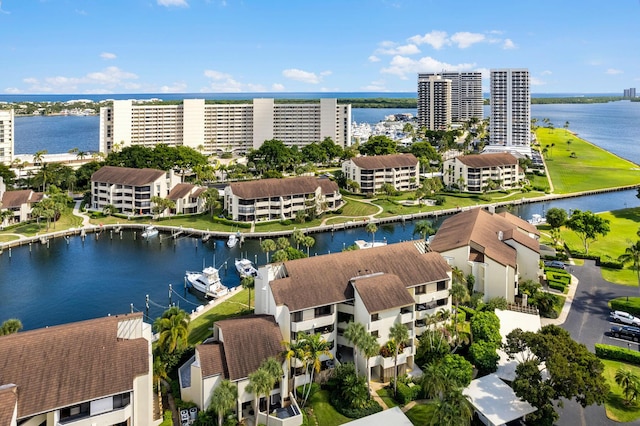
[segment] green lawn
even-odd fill
[[[605,367],[604,376],[610,387],[610,392],[605,403],[605,409],[607,417],[618,422],[630,422],[640,418],[640,405],[634,403],[628,406],[624,404],[622,394],[622,388],[615,383],[615,377],[616,371],[620,368],[630,370],[640,377],[640,366],[626,364],[618,361],[606,360],[602,360]]]
[[[541,147],[548,150],[545,156],[547,167],[554,186],[554,193],[560,194],[638,184],[640,180],[640,167],[632,162],[623,159],[579,138],[565,129],[556,129],[538,128],[535,133]],[[570,157],[575,152],[575,158]],[[590,176],[586,180],[585,176]]]
[[[431,419],[435,408],[432,404],[418,404],[409,410],[405,413],[412,423],[414,425],[418,426],[430,424]]]
[[[391,389],[387,388],[384,388],[380,389],[376,392],[382,399],[389,409],[399,405],[393,397],[393,392]]]
[[[309,400],[307,406],[311,409],[312,417],[315,418],[315,422],[312,420],[309,425],[332,426],[337,426],[354,420],[344,416],[335,410],[329,401],[330,397],[328,390],[320,390],[313,395]]]
[[[249,310],[247,306],[248,298],[248,290],[243,289],[236,294],[212,308],[192,321],[189,326],[188,344],[193,345],[201,343],[207,338],[212,336],[212,328],[215,321],[237,316],[253,313],[253,309]],[[251,292],[252,306],[254,302],[254,292],[252,288]]]

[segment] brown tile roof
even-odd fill
[[[178,200],[183,198],[191,193],[191,192],[196,186],[192,184],[186,183],[179,183],[172,189],[167,196],[168,199],[173,200]]]
[[[470,246],[487,257],[501,264],[516,267],[516,250],[504,242],[507,236],[531,248],[539,244],[536,240],[521,232],[512,232],[517,228],[512,222],[499,215],[490,213],[480,208],[459,213],[445,220],[439,228],[430,245],[433,250],[441,253],[465,246]],[[502,240],[499,239],[502,234]]]
[[[5,425],[10,425],[13,419],[13,415],[16,408],[17,396],[17,387],[11,383],[10,385],[6,385],[0,386],[0,424]]]
[[[202,344],[197,346],[197,350],[202,370],[203,377],[209,377],[217,375],[223,375],[223,377],[228,378],[228,372],[224,360],[224,351],[220,342],[213,342]]]
[[[193,193],[194,198],[195,197],[198,197],[202,195],[202,194],[206,192],[207,188],[202,187],[198,187]]]
[[[535,252],[540,253],[540,247],[539,240],[532,238],[516,229],[512,229],[504,232],[503,237],[503,241],[513,240],[530,249]]]
[[[117,338],[118,321],[142,316],[141,312],[129,315],[113,316],[17,333],[0,337],[0,384],[12,383],[18,385],[18,419],[81,402],[132,390],[134,378],[148,373],[150,369],[148,341],[142,338],[128,340]]]
[[[533,225],[527,221],[520,218],[510,213],[505,211],[498,214],[519,228],[528,233],[531,233],[535,235],[540,236],[540,232],[535,225]]]
[[[287,305],[290,311],[296,311],[313,307],[322,306],[353,299],[353,287],[349,284],[351,279],[358,276],[379,272],[396,275],[406,287],[448,279],[449,265],[438,253],[430,252],[422,254],[415,245],[422,242],[409,241],[374,248],[337,253],[283,262],[288,277],[271,281],[270,285],[277,305]]]
[[[44,194],[42,193],[33,192],[32,190],[26,189],[28,190],[23,190],[7,191],[2,195],[2,199],[0,207],[5,208],[13,208],[22,206],[24,204],[37,202],[41,200]]]
[[[279,179],[275,178],[271,179],[264,179],[252,181],[231,183],[230,186],[233,194],[243,199],[253,199],[267,197],[289,195],[309,194],[314,193],[320,184],[317,178],[309,176],[302,176],[300,177],[287,178]]]
[[[398,276],[391,274],[380,274],[353,279],[352,283],[356,291],[361,298],[368,312],[373,313],[409,305],[413,305],[415,301],[407,289]]]
[[[369,170],[390,168],[394,168],[416,166],[418,163],[418,159],[412,154],[393,154],[391,155],[367,156],[353,157],[351,160],[355,165],[363,169]]]
[[[94,182],[102,182],[112,184],[116,184],[136,186],[140,186],[152,183],[158,179],[166,175],[166,172],[161,170],[147,168],[143,169],[109,166],[104,166],[92,174],[91,181]]]
[[[488,167],[496,167],[506,165],[515,165],[519,163],[516,157],[509,153],[491,153],[489,154],[480,154],[459,156],[457,159],[469,167],[481,168]]]
[[[228,370],[229,380],[234,381],[245,378],[251,373],[258,369],[262,361],[270,357],[278,357],[283,349],[282,345],[283,337],[279,327],[272,315],[252,315],[215,322],[216,326],[222,331],[225,362]]]
[[[330,179],[326,178],[319,178],[318,181],[319,186],[320,184],[322,194],[331,194],[335,193],[339,191],[339,187],[338,184]]]

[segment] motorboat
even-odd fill
[[[193,289],[207,297],[216,299],[228,294],[229,290],[226,286],[223,285],[220,278],[218,269],[212,266],[206,267],[200,272],[187,271],[185,276],[186,280]]]
[[[230,248],[232,248],[236,246],[239,240],[239,232],[235,234],[230,234],[227,241],[227,246]]]
[[[387,245],[387,241],[378,241],[370,242],[363,240],[356,240],[354,242],[359,249],[366,249],[385,246]]]
[[[531,219],[528,220],[529,223],[533,225],[537,225],[546,224],[546,218],[539,214],[533,214],[531,218]]]
[[[254,277],[258,275],[258,271],[250,260],[245,258],[235,259],[235,265],[237,270],[241,277],[251,276]]]
[[[156,236],[160,233],[159,232],[157,228],[151,225],[150,225],[146,227],[145,228],[141,235],[144,238],[151,238]]]

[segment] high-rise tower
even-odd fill
[[[418,122],[420,127],[425,127],[429,130],[446,130],[452,121],[451,116],[451,80],[444,79],[439,75],[428,75],[420,74],[418,80],[418,100],[417,104],[418,110]]]
[[[491,148],[506,147],[510,150],[516,151],[526,154],[530,154],[530,90],[529,71],[525,69],[496,69],[490,71],[490,142]]]

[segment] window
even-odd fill
[[[426,285],[421,285],[416,287],[415,288],[415,293],[416,295],[421,294],[426,294]]]
[[[76,419],[84,417],[89,416],[90,412],[90,405],[89,401],[84,403],[60,409],[60,421],[71,420]]]
[[[379,333],[378,330],[374,330],[376,331],[372,331],[371,334],[373,336],[377,338],[379,337]]]
[[[293,322],[299,322],[303,320],[303,312],[301,311],[297,311],[292,314],[293,316]]]
[[[445,290],[447,289],[446,282],[444,281],[439,281],[437,284],[437,291]]]
[[[371,315],[371,322],[378,321],[379,319],[379,314],[377,313]]]
[[[130,403],[130,393],[122,393],[124,394],[117,395],[113,397],[113,409],[117,409],[125,407],[129,405]]]
[[[325,316],[333,314],[332,313],[331,305],[321,307],[317,308],[314,309],[314,316],[316,317],[320,317]]]

